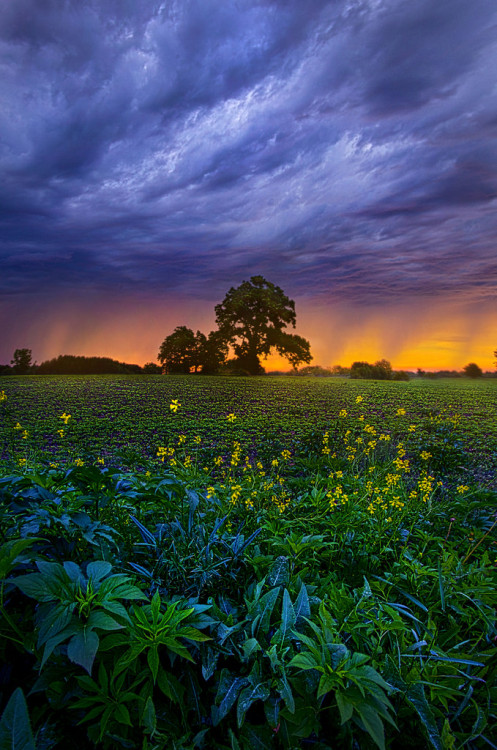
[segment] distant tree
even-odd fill
[[[393,376],[392,366],[388,360],[382,359],[372,364],[362,361],[357,361],[352,364],[350,370],[350,377],[353,379],[366,379],[387,380],[391,380]]]
[[[32,350],[27,348],[22,348],[14,350],[13,358],[11,361],[15,374],[26,374],[31,369],[32,365]]]
[[[100,374],[139,373],[143,370],[139,365],[120,362],[111,358],[107,357],[76,355],[61,355],[50,360],[43,361],[37,368],[37,374]]]
[[[495,360],[494,364],[497,369],[497,348],[494,352],[494,357],[496,357],[496,362]]]
[[[407,372],[403,370],[398,370],[400,371],[395,371],[394,370],[392,379],[395,381],[408,381],[410,380],[410,376]]]
[[[162,370],[160,366],[153,362],[147,362],[143,367],[143,372],[147,374],[159,374],[163,371]]]
[[[308,365],[304,367],[298,369],[298,375],[304,376],[325,377],[331,377],[333,373],[331,369],[317,365]]]
[[[342,376],[346,376],[350,375],[350,368],[344,367],[338,364],[334,365],[331,369],[333,375]]]
[[[289,325],[295,328],[296,318],[294,302],[286,296],[281,288],[269,282],[261,276],[253,276],[249,281],[245,281],[238,287],[230,289],[222,302],[215,307],[216,319],[221,339],[227,344],[232,345],[239,367],[251,374],[258,374],[264,371],[258,358],[268,355],[273,348],[281,355],[288,359],[294,369],[301,363],[309,363],[312,359],[309,342],[303,337],[288,333],[284,329]]]
[[[483,373],[480,367],[475,363],[468,363],[463,369],[464,374],[468,377],[475,379],[483,376]]]

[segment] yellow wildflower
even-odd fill
[[[236,415],[233,413],[231,413],[227,415],[227,420],[230,422],[234,422],[236,419]]]
[[[176,413],[181,405],[178,399],[173,399],[171,402],[170,406],[170,410],[175,413]]]
[[[66,425],[71,417],[71,415],[64,412],[59,418],[63,420]]]

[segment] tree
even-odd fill
[[[32,365],[32,350],[27,348],[23,348],[21,349],[17,349],[14,351],[13,358],[11,361],[11,365],[13,365],[14,372],[17,374],[23,374],[27,373],[30,369]]]
[[[227,344],[232,345],[239,367],[246,370],[251,374],[258,374],[263,372],[259,357],[268,355],[272,349],[276,349],[278,353],[288,359],[295,369],[299,363],[309,363],[312,359],[309,342],[302,337],[289,333],[284,330],[289,324],[295,329],[296,318],[294,301],[289,299],[281,288],[269,282],[261,276],[254,276],[248,281],[244,281],[239,287],[230,289],[222,302],[215,307],[216,317],[220,338]]]
[[[480,367],[475,363],[468,363],[463,369],[464,374],[468,377],[475,379],[483,376],[483,373]]]
[[[228,347],[218,332],[211,332],[207,337],[200,331],[195,332],[186,326],[178,326],[173,333],[164,339],[159,350],[158,359],[163,366],[166,373],[186,373],[202,371],[202,373],[215,373],[226,358]]]

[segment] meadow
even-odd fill
[[[497,747],[497,533],[497,383],[493,380],[382,382],[290,377],[133,376],[45,376],[5,378],[0,385],[0,571],[1,699],[0,748],[64,748],[75,739],[80,748],[242,748],[432,748],[442,749]]]

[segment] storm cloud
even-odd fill
[[[217,301],[229,286],[260,272],[296,297],[323,305],[336,301],[365,306],[457,294],[472,302],[495,300],[497,289],[497,98],[494,91],[497,62],[497,9],[494,0],[320,0],[273,2],[261,0],[171,0],[166,2],[121,0],[19,0],[0,4],[0,263],[0,293],[8,302],[9,314],[38,298],[126,295],[156,301],[165,297]]]

